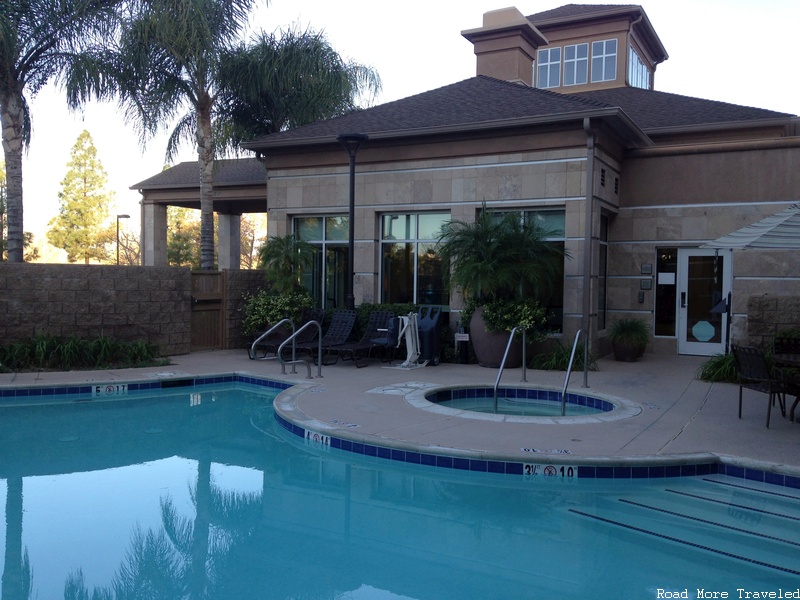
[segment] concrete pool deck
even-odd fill
[[[737,418],[738,385],[703,382],[694,377],[705,357],[648,354],[638,363],[619,363],[608,357],[598,360],[598,370],[588,373],[589,389],[583,388],[583,372],[572,373],[569,392],[627,399],[638,405],[638,414],[621,419],[600,422],[542,423],[489,421],[471,414],[466,417],[420,409],[407,401],[404,395],[429,386],[456,385],[494,386],[498,370],[472,365],[443,364],[412,370],[390,368],[374,359],[367,368],[357,369],[351,361],[323,367],[322,378],[307,379],[307,370],[299,365],[296,374],[282,375],[280,365],[274,361],[249,361],[245,349],[196,353],[171,357],[172,365],[161,367],[99,371],[17,373],[0,374],[0,388],[145,380],[157,377],[175,377],[230,373],[247,374],[299,384],[282,394],[280,409],[294,423],[328,435],[398,448],[421,448],[426,451],[500,458],[511,461],[578,463],[589,461],[613,464],[645,464],[650,461],[697,462],[715,455],[742,466],[800,475],[800,423],[792,423],[774,406],[769,430],[765,427],[767,396],[745,389],[742,420]],[[522,385],[562,389],[565,373],[527,370],[527,384],[520,383],[522,369],[506,369],[501,386]],[[787,398],[787,412],[794,399]]]

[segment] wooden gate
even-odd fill
[[[221,271],[192,272],[191,350],[192,351],[225,349],[225,317],[226,313],[225,298],[225,273]]]

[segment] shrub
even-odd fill
[[[701,365],[696,375],[698,379],[708,382],[715,382],[738,383],[738,378],[736,365],[733,353],[727,354],[718,354],[714,355]]]
[[[40,335],[29,340],[16,342],[5,346],[0,346],[0,371],[61,370],[155,366],[169,364],[169,359],[159,359],[157,346],[142,340],[131,342],[124,342],[102,335],[93,339],[81,338],[74,336],[67,338],[48,335]]]
[[[300,290],[282,294],[266,290],[260,290],[254,295],[245,295],[245,316],[243,322],[243,330],[246,335],[251,335],[265,330],[267,326],[276,324],[286,317],[294,322],[298,322],[302,315],[303,309],[313,307],[314,303],[310,293],[305,290]]]

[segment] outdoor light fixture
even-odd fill
[[[355,308],[354,292],[354,246],[355,208],[355,158],[358,150],[362,143],[368,139],[368,135],[361,133],[344,133],[336,137],[349,156],[350,175],[349,184],[349,241],[348,264],[347,293],[346,302],[347,308],[351,310]]]
[[[120,214],[116,216],[116,263],[117,267],[120,264],[119,259],[119,249],[120,243],[119,239],[120,219],[127,219],[131,216],[127,214]]]

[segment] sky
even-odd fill
[[[667,51],[669,59],[658,66],[653,80],[657,90],[800,115],[800,86],[797,82],[798,57],[796,24],[800,22],[800,3],[796,0],[644,0],[640,2]],[[325,32],[330,43],[344,58],[375,68],[383,81],[383,89],[376,103],[383,104],[475,76],[476,61],[471,44],[461,36],[461,31],[481,27],[484,12],[515,5],[525,16],[567,4],[567,0],[404,0],[395,4],[366,0],[271,0],[265,8],[263,2],[253,15],[252,27],[270,32],[295,26]],[[122,225],[138,229],[140,195],[129,187],[160,172],[165,164],[166,133],[151,139],[142,148],[134,127],[124,121],[116,104],[91,104],[79,113],[69,113],[61,92],[51,84],[29,101],[34,131],[29,151],[23,158],[24,230],[33,232],[38,246],[44,241],[48,221],[58,213],[58,196],[73,146],[84,128],[91,134],[117,202],[109,213],[131,215]],[[194,148],[185,146],[177,161],[197,160]],[[636,1],[596,0],[604,4],[632,4]]]

